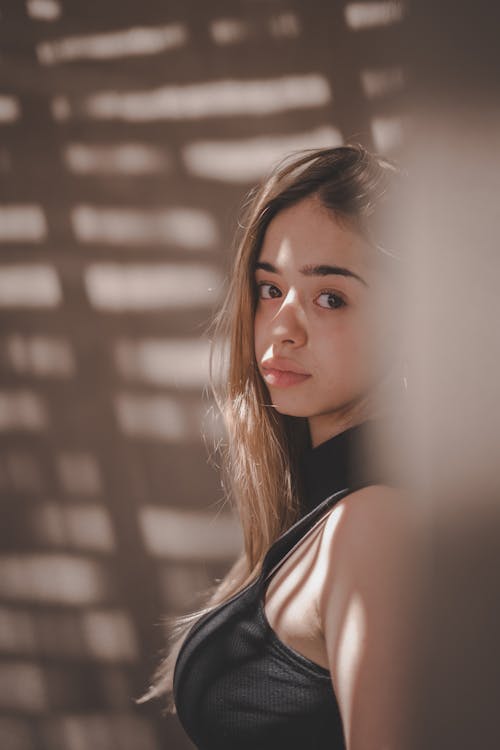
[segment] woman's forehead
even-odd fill
[[[358,232],[345,221],[336,217],[333,212],[324,207],[316,197],[308,197],[293,205],[281,210],[270,222],[265,233],[258,257],[259,261],[265,260],[284,270],[292,266],[297,266],[307,263],[329,263],[349,264],[358,268],[368,269],[375,264],[377,251],[369,245]]]

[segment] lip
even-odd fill
[[[263,378],[269,385],[281,387],[286,387],[299,384],[311,377],[309,373],[299,370],[295,364],[281,358],[272,358],[262,362]]]
[[[262,361],[262,368],[268,370],[273,370],[309,376],[310,374],[306,372],[290,360],[279,357],[273,357]]]

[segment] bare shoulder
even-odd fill
[[[345,729],[348,748],[355,750],[368,750],[374,747],[404,747],[400,733],[411,706],[411,686],[415,673],[411,661],[418,635],[414,624],[418,622],[419,582],[425,550],[414,502],[404,490],[382,485],[373,485],[349,494],[330,511],[325,523],[320,544],[321,582],[318,600],[318,614],[330,671]]]
[[[408,581],[414,581],[415,568],[422,548],[422,534],[414,502],[406,490],[385,485],[370,485],[347,495],[330,511],[324,525],[320,545],[319,554],[321,561],[321,594],[318,602],[320,618],[324,624],[328,618],[331,601],[339,601],[339,592],[356,591],[363,594],[365,605],[369,607],[371,602],[377,603],[377,612],[383,612],[379,605],[385,597],[402,599],[396,589],[404,590]]]
[[[408,491],[387,485],[371,485],[355,491],[346,496],[330,510],[323,529],[322,548],[341,547],[353,557],[362,549],[364,555],[373,553],[389,544],[400,547],[417,533],[417,517],[414,503]]]
[[[375,484],[361,488],[350,493],[346,496],[334,506],[333,510],[341,507],[353,517],[362,514],[367,518],[376,514],[381,514],[403,518],[411,507],[411,500],[410,493],[404,489],[382,484]]]

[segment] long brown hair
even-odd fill
[[[172,630],[171,643],[155,673],[150,688],[136,701],[140,703],[164,695],[168,698],[164,712],[176,712],[172,697],[173,672],[179,650],[191,625],[201,616],[245,587],[257,577],[264,556],[270,545],[299,518],[301,504],[301,490],[298,472],[299,457],[310,441],[307,419],[279,414],[271,405],[269,393],[258,371],[254,353],[253,328],[256,299],[253,271],[267,226],[278,211],[314,194],[337,220],[347,222],[376,248],[390,254],[377,240],[375,227],[380,226],[381,209],[394,177],[399,171],[395,164],[355,144],[332,148],[306,150],[286,157],[248,197],[229,286],[224,302],[210,328],[212,343],[210,366],[211,386],[226,429],[227,440],[222,448],[222,464],[228,497],[236,506],[243,532],[244,549],[222,581],[208,594],[206,607],[189,615],[171,620]]]

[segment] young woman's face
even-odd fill
[[[376,252],[359,235],[342,224],[312,196],[278,213],[268,225],[256,266],[257,305],[254,326],[255,355],[259,371],[269,391],[272,403],[279,413],[308,418],[314,446],[343,429],[352,421],[369,417],[370,396],[380,378],[380,349],[384,346],[382,333],[374,323],[383,300],[383,275],[376,264]]]

